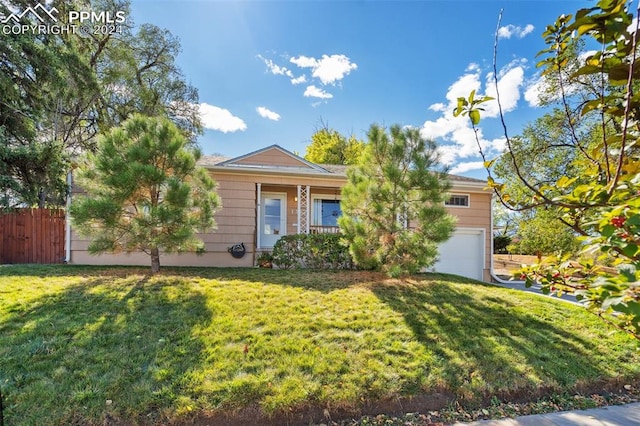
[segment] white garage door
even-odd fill
[[[473,229],[457,228],[451,238],[439,246],[439,260],[434,267],[435,272],[451,273],[480,280],[483,280],[483,268],[484,248],[483,239],[484,231],[481,229]]]

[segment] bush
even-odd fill
[[[264,251],[260,253],[260,254],[256,259],[256,264],[261,268],[272,268],[273,261],[273,257],[271,253]]]
[[[302,237],[306,236],[302,234],[297,234],[293,235],[289,235],[281,237],[274,246],[272,254],[273,264],[282,269],[291,269],[298,264],[302,256],[302,252],[301,248],[302,244]]]
[[[341,236],[338,234],[297,234],[284,236],[277,241],[274,247],[272,255],[273,259],[273,264],[282,269],[301,268],[326,269],[352,269],[354,266],[347,247],[341,244]]]
[[[499,236],[494,236],[494,254],[505,254],[508,252],[507,248],[511,243],[512,240],[511,237],[504,235],[497,235]]]

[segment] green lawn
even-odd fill
[[[251,269],[164,269],[162,275],[148,278],[146,269],[61,266],[0,266],[0,381],[7,424],[102,424],[114,421],[151,424],[183,420],[252,407],[269,416],[316,407],[329,410],[357,408],[371,402],[401,396],[443,394],[474,406],[494,395],[502,400],[523,395],[565,391],[640,377],[640,358],[635,341],[606,327],[602,321],[578,307],[563,302],[444,275],[425,275],[403,280],[389,280],[380,275],[364,272],[322,272]]]

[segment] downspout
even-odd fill
[[[72,171],[67,172],[67,195],[66,200],[65,223],[65,254],[64,263],[67,264],[71,261],[71,222],[70,213],[71,201],[72,179]]]
[[[490,275],[492,279],[501,284],[520,284],[524,285],[526,281],[518,280],[505,280],[497,276],[494,270],[494,240],[493,235],[494,229],[493,206],[493,202],[495,198],[495,192],[492,196],[491,203],[490,225],[491,229],[490,228],[491,236],[491,252],[490,271]]]

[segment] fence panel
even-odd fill
[[[64,249],[65,245],[65,211],[60,209],[14,209],[10,210],[0,211],[0,264],[37,263],[41,264],[58,263],[63,263],[65,255]]]

